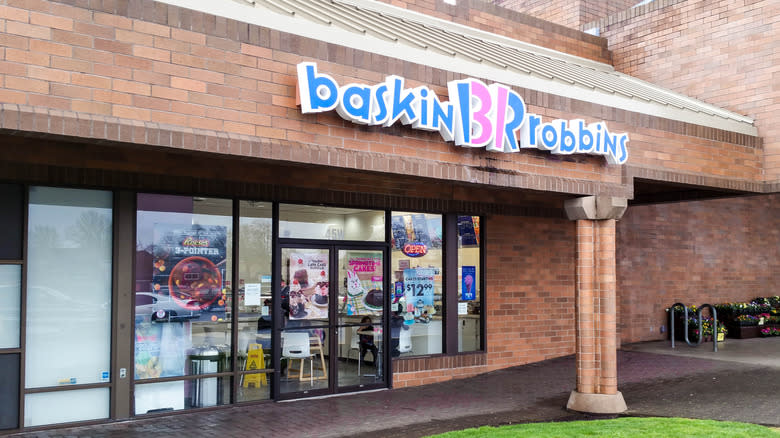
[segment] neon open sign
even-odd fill
[[[628,157],[628,134],[609,133],[605,122],[586,123],[580,119],[543,122],[540,116],[528,113],[523,98],[507,86],[500,84],[487,85],[474,78],[448,82],[449,100],[442,102],[435,93],[425,86],[410,89],[404,88],[404,77],[388,76],[385,81],[372,86],[353,83],[341,86],[329,75],[318,72],[316,63],[304,62],[297,65],[299,94],[303,113],[316,113],[334,110],[343,118],[357,124],[389,126],[399,121],[416,129],[439,132],[443,139],[465,147],[485,147],[488,151],[505,152],[517,152],[521,149],[532,148],[563,155],[578,153],[605,156],[610,164],[624,164]]]
[[[427,254],[427,246],[420,242],[405,243],[402,249],[402,253],[410,257],[421,257]]]

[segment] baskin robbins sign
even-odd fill
[[[556,154],[584,154],[603,155],[610,164],[624,164],[628,157],[628,134],[609,133],[605,122],[587,123],[580,119],[543,122],[540,116],[528,113],[523,98],[507,86],[500,84],[487,85],[474,78],[448,82],[449,101],[442,102],[435,93],[425,86],[410,89],[404,88],[404,77],[388,76],[384,82],[373,85],[351,83],[341,86],[329,75],[318,72],[316,63],[304,62],[297,65],[298,85],[302,113],[316,113],[334,110],[344,119],[359,124],[388,127],[399,121],[416,129],[439,132],[443,139],[465,147],[485,147],[488,151],[512,153],[525,148],[541,149]]]

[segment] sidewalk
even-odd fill
[[[621,387],[629,407],[628,415],[668,417],[672,416],[729,421],[738,421],[778,427],[780,423],[780,337],[773,338],[729,339],[719,345],[719,352],[713,352],[711,343],[693,349],[683,342],[677,342],[675,350],[671,350],[669,341],[662,341],[624,346],[622,353],[624,359],[633,354],[642,354],[647,360],[664,359],[655,364],[648,364],[647,368],[658,370],[664,363],[678,365],[690,360],[686,366],[679,368],[679,376],[672,370],[655,377],[649,376],[637,383],[630,383]],[[618,364],[619,381],[624,382],[620,376],[633,368],[624,362]]]
[[[237,407],[205,412],[197,412],[94,426],[21,434],[17,436],[66,437],[80,436],[103,437],[185,436],[192,437],[333,437],[362,436],[376,438],[395,436],[417,437],[475,426],[593,418],[583,414],[568,412],[564,408],[570,392],[575,387],[575,365],[573,355],[539,363],[502,370],[470,378],[421,387],[379,391],[336,397]],[[672,351],[667,341],[628,345],[618,352],[619,387],[629,408],[628,416],[672,416],[749,422],[780,427],[780,337],[768,339],[727,340],[717,353],[712,353],[710,344],[691,349],[684,342]]]

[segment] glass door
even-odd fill
[[[384,309],[386,301],[384,290],[384,251],[377,249],[338,249],[338,282],[337,340],[339,354],[337,384],[339,388],[353,387],[354,389],[367,387],[386,386],[385,350],[386,346]]]
[[[279,373],[279,391],[281,398],[327,394],[386,386],[385,350],[387,342],[385,338],[384,250],[376,247],[348,249],[338,245],[304,247],[281,247],[280,298],[281,321],[278,327],[280,351],[278,367]]]
[[[282,247],[281,252],[281,271],[280,275],[282,324],[279,328],[280,336],[279,390],[284,399],[286,394],[299,393],[312,395],[332,392],[329,375],[332,368],[330,361],[331,310],[333,306],[329,294],[332,260],[330,247],[318,248],[292,248]]]

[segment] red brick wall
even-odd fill
[[[560,1],[538,0],[495,0],[494,3],[502,7],[526,14],[570,28],[578,29],[581,22],[580,15],[581,0]]]
[[[620,168],[606,168],[603,159],[596,157],[559,164],[549,160],[549,154],[486,154],[481,151],[454,147],[435,134],[412,130],[406,127],[356,129],[334,113],[303,116],[295,103],[296,63],[324,56],[320,66],[343,84],[350,80],[368,83],[380,82],[387,74],[401,74],[408,78],[410,87],[422,84],[432,85],[440,96],[446,96],[446,72],[436,72],[433,81],[424,82],[431,72],[384,56],[362,53],[266,29],[253,28],[258,44],[242,42],[227,37],[228,30],[238,23],[216,17],[216,32],[197,32],[113,13],[89,10],[42,0],[31,2],[12,0],[9,6],[0,6],[0,18],[7,22],[5,33],[0,33],[4,57],[0,62],[0,102],[33,106],[43,111],[51,109],[181,127],[305,144],[311,153],[311,146],[432,160],[430,166],[416,166],[428,176],[448,177],[447,163],[508,171],[501,178],[513,173],[542,173],[565,178],[592,180],[620,184]],[[177,23],[197,14],[172,6],[161,15],[166,21],[173,14]],[[275,159],[297,159],[277,147]],[[538,113],[554,117],[546,109],[534,108]]]
[[[623,129],[629,131],[630,165],[650,169],[662,169],[687,174],[709,175],[755,181],[761,181],[763,149],[759,147],[731,147],[727,132],[720,139],[707,139],[692,137],[671,139],[664,133],[652,130],[642,129],[632,129],[626,125]]]
[[[780,194],[770,195],[692,202],[629,207],[617,226],[618,320],[620,337],[623,342],[631,342],[661,339],[667,334],[660,334],[660,325],[669,326],[664,309],[676,302],[697,305],[749,300],[759,296],[780,295]]]
[[[601,38],[579,32],[562,23],[518,9],[510,10],[498,2],[491,2],[483,0],[457,0],[456,5],[450,5],[441,0],[378,0],[399,7],[512,38],[544,47],[610,64],[610,55],[606,48],[605,41]],[[612,0],[617,2],[627,0]]]
[[[599,19],[610,16],[619,12],[627,10],[637,4],[639,0],[580,0],[580,21],[577,28],[585,31],[588,24]]]
[[[6,21],[5,33],[1,33],[3,58],[0,62],[0,102],[30,106],[37,112],[62,111],[61,116],[88,120],[89,116],[117,118],[142,130],[149,123],[182,129],[256,138],[279,143],[261,151],[230,148],[220,152],[320,165],[324,156],[329,165],[464,181],[502,186],[590,194],[611,189],[616,196],[624,183],[619,166],[606,166],[601,157],[555,157],[539,152],[526,151],[516,154],[493,154],[452,146],[433,133],[427,133],[400,126],[356,128],[333,113],[303,116],[295,104],[295,63],[320,59],[320,69],[333,75],[338,81],[378,82],[388,74],[405,75],[410,87],[426,83],[444,98],[446,80],[458,78],[449,73],[299,37],[250,26],[248,39],[258,43],[241,42],[226,36],[239,25],[233,21],[199,14],[201,24],[214,19],[214,30],[185,31],[179,23],[195,23],[199,13],[167,6],[147,19],[129,18],[130,12],[90,10],[42,0],[32,2],[9,0],[8,6],[0,6],[0,18]],[[630,165],[747,180],[760,178],[760,149],[732,144],[727,134],[713,129],[695,129],[681,124],[520,89],[530,110],[548,119],[561,118],[606,119],[612,132],[630,132]],[[342,152],[365,155],[358,158],[341,157]],[[601,186],[577,186],[577,180]],[[398,160],[410,160],[399,168]],[[154,21],[178,23],[169,26]]]
[[[776,68],[780,61],[778,46],[780,39],[780,2],[773,0],[738,1],[726,0],[688,0],[661,7],[652,3],[643,8],[646,13],[602,26],[601,36],[608,38],[616,69],[625,73],[756,119],[756,124],[766,150],[764,179],[769,182],[780,182],[780,127],[777,116],[780,105],[780,75]]]
[[[542,360],[574,353],[574,341],[575,329],[574,321],[576,254],[575,222],[563,219],[558,220],[512,217],[491,217],[488,221],[486,275],[488,292],[487,296],[488,368],[494,369]]]
[[[628,9],[636,4],[638,0],[560,0],[556,1],[544,0],[493,0],[494,3],[500,6],[574,29],[583,29],[583,26],[591,22]]]
[[[485,365],[468,366],[456,369],[446,367],[413,372],[395,372],[393,378],[395,387],[410,386],[437,382],[572,354],[575,349],[575,316],[576,235],[575,222],[559,219],[496,216],[488,218],[486,250],[486,286],[487,356]]]

